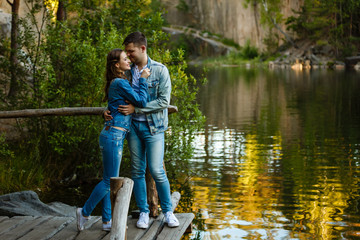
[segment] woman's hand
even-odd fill
[[[149,77],[151,73],[150,74],[150,70],[151,69],[147,68],[143,70],[140,77],[143,78],[148,78]]]

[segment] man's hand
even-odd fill
[[[127,115],[131,114],[135,112],[135,107],[131,104],[127,105],[119,105],[118,110],[121,113],[125,115]]]
[[[112,118],[110,110],[105,110],[107,111],[103,111],[105,112],[103,113],[105,121],[109,121],[113,119],[113,116]]]

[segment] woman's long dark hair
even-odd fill
[[[105,93],[105,96],[103,100],[104,102],[108,100],[108,94],[110,85],[112,80],[119,77],[123,78],[127,78],[126,77],[123,72],[114,65],[120,61],[120,56],[123,51],[122,49],[113,49],[108,53],[107,57],[106,72],[105,76],[106,82],[104,89]]]

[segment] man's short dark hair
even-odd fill
[[[147,42],[146,38],[144,34],[140,32],[133,32],[127,36],[123,42],[124,47],[125,46],[131,43],[132,43],[137,46],[145,45],[146,48],[147,46]]]

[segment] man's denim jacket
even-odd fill
[[[160,63],[153,60],[148,57],[148,63],[147,65],[150,70],[151,74],[147,79],[148,87],[148,101],[145,107],[141,108],[135,106],[135,113],[139,114],[144,113],[146,117],[150,130],[151,134],[154,135],[158,133],[163,132],[168,129],[168,110],[167,108],[170,103],[171,89],[171,82],[169,72],[166,66]],[[131,73],[132,75],[136,64],[132,64],[131,69]]]
[[[130,130],[132,115],[124,115],[117,111],[118,106],[128,104],[124,101],[126,100],[130,101],[134,106],[138,107],[142,107],[146,106],[148,100],[147,83],[145,78],[140,78],[139,80],[140,92],[138,93],[133,89],[128,80],[119,78],[115,78],[111,83],[109,88],[108,97],[108,110],[110,110],[113,119],[105,122],[105,126],[114,126],[121,127],[129,131]]]

